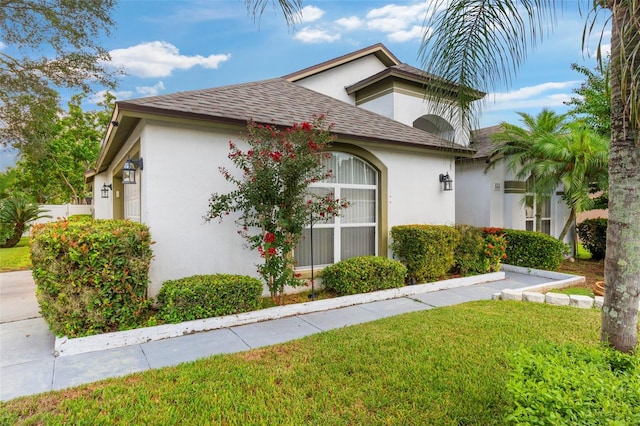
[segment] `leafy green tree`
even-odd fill
[[[638,307],[640,300],[640,251],[637,246],[640,239],[640,142],[637,137],[640,126],[640,0],[594,0],[585,27],[585,35],[592,28],[600,14],[610,14],[611,32],[610,78],[611,96],[611,138],[609,158],[609,220],[605,266],[606,291],[602,313],[601,340],[621,351],[633,352],[638,344]],[[543,38],[546,24],[556,25],[555,15],[562,2],[551,0],[444,0],[433,2],[432,14],[425,24],[431,31],[424,41],[421,56],[426,70],[458,85],[460,89],[454,102],[463,110],[462,118],[468,120],[473,113],[471,98],[474,89],[490,92],[504,83],[510,83],[523,63],[530,47]],[[444,89],[433,95],[436,100],[452,96]]]
[[[98,45],[102,35],[109,35],[113,23],[111,16],[116,0],[49,0],[0,0],[0,40],[6,47],[0,55],[0,115],[3,119],[3,125],[0,131],[0,142],[17,148],[22,152],[36,151],[48,139],[46,133],[36,131],[39,124],[45,124],[39,116],[55,113],[58,102],[57,88],[74,88],[86,93],[91,92],[91,86],[97,84],[109,87],[115,87],[115,76],[106,70],[104,65],[109,58],[108,53]]]
[[[114,95],[108,94],[101,104],[102,110],[85,112],[81,109],[82,95],[73,96],[68,105],[68,112],[61,112],[52,117],[43,117],[47,122],[46,126],[49,134],[49,140],[43,142],[39,149],[23,152],[16,166],[17,175],[16,188],[22,191],[41,203],[81,203],[87,193],[83,173],[95,163],[99,150],[101,138],[110,119],[110,111],[113,107]]]
[[[240,229],[239,234],[246,239],[250,248],[258,251],[264,262],[258,266],[258,271],[266,282],[274,301],[281,300],[286,286],[298,286],[302,284],[293,271],[293,250],[301,240],[303,228],[309,223],[330,219],[338,215],[341,209],[347,207],[349,203],[334,199],[333,194],[318,194],[309,189],[310,185],[331,176],[331,172],[324,168],[325,149],[329,147],[332,140],[330,129],[324,122],[325,118],[321,116],[310,122],[297,123],[283,130],[270,125],[263,125],[250,122],[243,138],[249,146],[248,151],[243,151],[231,141],[229,157],[243,176],[239,178],[225,168],[219,169],[225,178],[237,188],[226,194],[212,194],[208,214],[204,217],[207,222],[217,217],[221,220],[232,212],[239,212],[236,222]]]
[[[572,90],[578,97],[573,97],[565,104],[570,107],[569,114],[572,116],[585,121],[586,124],[604,137],[610,138],[611,134],[611,90],[609,82],[610,76],[610,63],[608,59],[592,70],[574,63],[571,68],[585,76],[586,80],[579,88]]]

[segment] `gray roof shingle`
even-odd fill
[[[327,114],[327,120],[336,124],[332,131],[339,137],[360,139],[383,143],[419,146],[444,150],[450,150],[460,153],[472,153],[471,149],[439,138],[434,135],[401,123],[383,116],[349,104],[290,82],[283,78],[276,78],[267,80],[185,92],[136,99],[118,102],[119,110],[199,119],[244,124],[250,119],[257,122],[288,126],[295,122],[309,121],[314,115]]]

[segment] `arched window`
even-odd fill
[[[425,115],[420,117],[413,122],[413,127],[435,135],[443,139],[453,142],[455,137],[455,130],[451,124],[443,118],[436,115]]]
[[[320,196],[333,193],[336,198],[348,200],[350,205],[341,215],[326,223],[317,223],[313,225],[313,267],[331,264],[351,257],[377,254],[378,192],[378,172],[368,163],[353,155],[341,152],[330,152],[330,158],[326,160],[326,168],[332,170],[333,176],[329,179],[312,185],[310,189]],[[303,232],[303,239],[294,252],[297,268],[307,268],[311,266],[311,227],[307,227]]]

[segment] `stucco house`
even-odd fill
[[[233,273],[257,276],[255,265],[260,260],[258,254],[246,249],[232,218],[221,222],[204,222],[210,195],[215,192],[224,193],[232,189],[219,171],[219,166],[234,167],[228,157],[228,140],[242,144],[238,136],[245,128],[248,120],[284,126],[306,121],[319,114],[327,114],[337,138],[331,150],[332,168],[338,179],[318,184],[353,202],[342,218],[314,228],[314,265],[320,267],[353,256],[368,254],[390,256],[388,236],[392,226],[415,223],[453,225],[456,221],[458,194],[468,183],[456,173],[456,158],[473,158],[475,151],[469,148],[469,133],[457,124],[457,112],[453,106],[447,118],[435,113],[440,110],[424,98],[431,84],[446,84],[416,68],[403,64],[383,44],[376,44],[282,77],[247,83],[117,102],[94,169],[86,175],[94,190],[94,217],[99,218],[123,218],[146,223],[152,232],[154,257],[151,265],[149,295],[155,296],[164,281],[197,274]],[[298,272],[310,273],[309,251],[302,248],[295,254]],[[444,176],[456,179],[454,190],[445,190]],[[127,183],[129,169],[133,169],[135,183]]]
[[[459,157],[456,161],[456,188],[455,192],[456,204],[456,222],[477,226],[484,226],[539,231],[558,238],[570,214],[570,210],[562,197],[561,187],[550,199],[537,203],[533,194],[527,193],[527,183],[517,180],[508,168],[505,160],[500,160],[490,167],[488,167],[492,146],[491,135],[502,130],[501,125],[496,125],[471,132],[470,146],[475,152],[471,157]],[[565,242],[570,243],[573,239],[575,229],[565,236]],[[540,214],[540,221],[536,220],[536,214]]]

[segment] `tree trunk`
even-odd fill
[[[630,353],[634,351],[638,342],[638,305],[640,301],[640,147],[635,126],[630,125],[631,117],[625,103],[628,98],[632,73],[638,73],[638,57],[632,70],[626,69],[620,64],[629,63],[629,59],[622,56],[629,52],[637,55],[639,36],[637,31],[632,29],[631,19],[640,15],[640,7],[630,12],[628,8],[629,2],[613,1],[612,9],[611,94],[611,142],[609,162],[609,218],[607,234],[607,247],[605,261],[605,293],[602,314],[601,340],[619,351]]]
[[[576,215],[576,211],[575,207],[573,208],[572,208],[568,219],[563,228],[558,238],[559,240],[563,241],[566,235],[570,229],[573,224],[575,220]]]
[[[22,221],[15,224],[12,236],[3,243],[2,248],[11,248],[17,245],[20,240],[25,229],[25,225]]]

